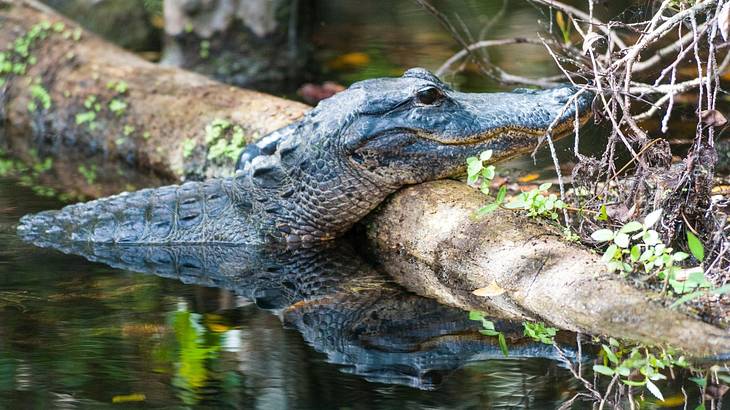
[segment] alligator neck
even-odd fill
[[[260,215],[268,227],[267,233],[290,244],[332,239],[345,232],[378,205],[388,195],[398,189],[397,185],[376,182],[353,170],[338,146],[338,138],[317,135],[317,122],[304,120],[299,124],[252,146],[254,153],[246,156],[236,175],[236,184],[239,197],[237,201],[251,202],[252,212]]]

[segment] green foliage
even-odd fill
[[[108,106],[110,111],[116,115],[119,116],[123,115],[127,107],[127,103],[119,99],[113,99],[109,102]]]
[[[481,192],[488,196],[490,189],[490,185],[496,174],[496,169],[494,165],[485,165],[492,158],[493,150],[486,150],[477,157],[469,157],[466,159],[467,167],[467,183],[472,186],[478,186]],[[506,187],[502,185],[496,196],[495,201],[484,206],[477,210],[475,214],[478,218],[488,215],[500,207],[504,201],[506,194]]]
[[[189,138],[184,140],[182,145],[183,153],[183,158],[188,158],[192,153],[196,145],[195,141]]]
[[[202,59],[205,59],[209,58],[210,54],[210,43],[208,40],[204,40],[200,42],[199,55]]]
[[[520,209],[528,211],[528,215],[534,217],[546,217],[556,221],[559,217],[557,210],[563,209],[567,205],[554,194],[545,195],[552,184],[548,183],[543,183],[538,188],[527,192],[523,192],[506,205],[505,208],[510,209]]]
[[[107,89],[115,91],[116,93],[121,95],[126,93],[128,90],[128,84],[124,81],[122,80],[118,80],[120,81],[109,81],[106,85]]]
[[[686,260],[690,256],[683,252],[676,252],[661,242],[658,232],[651,228],[661,219],[662,209],[658,209],[647,215],[643,223],[635,221],[626,223],[617,230],[607,229],[600,229],[592,233],[591,238],[600,243],[605,242],[610,243],[602,258],[611,272],[618,271],[625,275],[635,271],[641,266],[645,273],[653,275],[671,285],[675,293],[682,294],[689,292],[699,287],[706,288],[712,285],[705,279],[702,267],[696,267],[689,269],[683,269],[675,264]]]
[[[51,96],[43,86],[39,84],[33,84],[30,88],[30,92],[32,100],[28,104],[28,110],[33,113],[39,107],[45,110],[50,109],[52,104]]]
[[[486,162],[490,160],[493,154],[493,150],[487,150],[482,152],[479,157],[469,157],[466,159],[467,167],[467,184],[472,185],[479,184],[480,189],[485,195],[489,193],[491,182],[495,176],[496,169],[494,165],[485,165]]]
[[[230,121],[222,119],[215,119],[205,127],[205,132],[204,141],[208,147],[207,160],[219,160],[225,158],[235,161],[241,150],[246,144],[246,140],[243,129],[238,125],[233,125]]]
[[[554,344],[554,338],[557,333],[557,329],[552,327],[547,327],[544,323],[534,322],[536,323],[527,322],[523,322],[524,331],[524,335],[534,340],[534,341],[550,345]]]
[[[695,234],[688,230],[686,234],[689,249],[693,257],[701,262],[704,261],[705,254],[704,253],[704,247],[702,243]]]
[[[88,168],[82,164],[78,166],[78,171],[85,179],[88,185],[93,185],[96,180],[97,176],[97,169],[96,165],[92,165]]]
[[[649,392],[660,400],[664,400],[661,392],[654,382],[667,379],[662,372],[675,367],[687,367],[688,363],[682,355],[678,357],[674,351],[662,349],[658,351],[645,346],[626,346],[611,337],[608,344],[602,344],[599,355],[604,363],[593,365],[594,373],[610,377],[618,376],[619,380],[626,385],[634,387],[645,387]]]
[[[469,319],[472,320],[481,322],[483,329],[480,330],[480,333],[487,336],[497,337],[500,349],[504,356],[508,357],[509,353],[508,348],[504,334],[502,332],[496,331],[495,326],[493,322],[485,318],[484,313],[477,311],[469,311]]]

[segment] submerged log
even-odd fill
[[[5,121],[2,142],[8,150],[28,161],[40,161],[45,155],[57,159],[41,178],[65,189],[96,197],[135,187],[158,185],[187,178],[200,178],[230,174],[233,154],[246,141],[291,122],[308,110],[305,105],[223,85],[187,71],[153,65],[78,29],[71,22],[30,0],[0,1],[0,42],[10,45],[40,26],[47,36],[33,40],[27,57],[13,51],[6,53],[16,60],[27,63],[27,71],[4,75],[2,110]],[[498,309],[509,317],[541,319],[566,329],[638,340],[650,343],[669,343],[696,355],[730,352],[730,335],[725,331],[663,307],[649,300],[649,296],[616,278],[601,274],[605,269],[594,254],[575,244],[564,242],[544,226],[507,211],[499,211],[479,221],[469,218],[484,198],[455,182],[438,182],[409,188],[394,196],[368,222],[368,237],[385,269],[407,288],[445,303],[474,311]],[[493,298],[475,297],[471,291],[494,284],[506,292]],[[96,183],[89,183],[90,160],[97,168]]]

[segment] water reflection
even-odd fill
[[[320,378],[312,374],[318,370],[299,349],[292,351],[282,347],[282,341],[292,337],[291,329],[296,330],[307,343],[343,372],[369,382],[414,387],[424,391],[451,385],[448,375],[458,370],[461,378],[482,374],[476,399],[486,398],[494,407],[501,403],[558,402],[574,384],[553,359],[555,350],[550,346],[526,342],[520,338],[521,327],[499,321],[510,341],[510,359],[504,359],[495,339],[478,334],[478,323],[469,321],[465,312],[404,291],[366,264],[345,240],[315,248],[295,250],[216,245],[178,246],[119,246],[96,244],[53,244],[34,237],[36,245],[52,247],[121,269],[147,273],[207,287],[202,294],[192,300],[178,299],[166,318],[168,326],[164,328],[126,326],[126,333],[159,340],[148,354],[158,371],[170,370],[179,400],[186,404],[208,402],[212,397],[230,403],[253,398],[265,408],[298,407],[291,400],[303,394],[316,401],[320,391],[343,388],[333,396],[348,394],[348,384],[319,386]],[[280,319],[285,329],[277,330],[250,322],[252,310],[264,309],[274,314],[260,320]],[[375,394],[379,389],[373,386],[357,394]],[[528,357],[546,359],[525,362]]]

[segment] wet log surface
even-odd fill
[[[30,163],[46,157],[54,158],[52,169],[42,175],[44,182],[68,191],[95,197],[144,186],[153,186],[189,178],[220,176],[231,172],[232,158],[211,158],[207,128],[218,118],[230,123],[226,133],[238,125],[246,141],[291,122],[308,110],[308,106],[259,93],[234,88],[182,70],[153,65],[88,33],[76,30],[75,24],[32,1],[0,1],[0,42],[10,45],[42,21],[65,22],[65,27],[33,45],[30,50],[35,60],[24,75],[4,76],[2,99],[4,126],[1,141],[6,150]],[[730,351],[730,333],[651,302],[652,296],[635,289],[614,276],[608,276],[596,255],[575,244],[565,243],[547,227],[502,209],[483,219],[475,220],[469,216],[485,199],[459,182],[433,182],[406,189],[395,195],[367,221],[368,239],[381,266],[406,288],[446,304],[472,310],[500,311],[504,316],[544,320],[565,329],[638,340],[649,343],[668,343],[696,355],[718,354]],[[495,283],[506,292],[491,298],[473,296],[472,291]],[[50,94],[51,104],[46,108],[33,92],[32,84],[39,84]],[[94,184],[79,168],[80,163],[97,170]],[[122,113],[109,110],[114,98],[127,104]],[[94,111],[94,121],[79,121],[78,115]],[[123,93],[115,86],[124,82]]]

